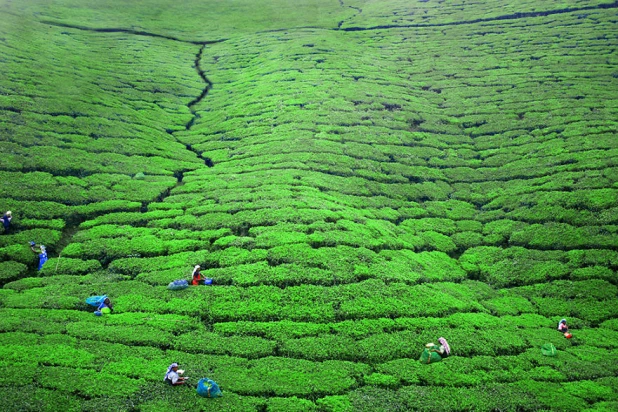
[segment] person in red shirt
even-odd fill
[[[198,283],[203,280],[204,280],[204,276],[203,278],[200,271],[201,269],[200,265],[196,265],[194,268],[192,276],[192,285],[196,286],[200,284]]]

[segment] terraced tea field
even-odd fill
[[[618,3],[607,0],[555,1],[354,0],[248,1],[0,0],[0,212],[13,211],[11,230],[0,235],[0,384],[5,411],[200,411],[618,411]],[[453,356],[431,365],[418,361],[425,344],[443,336],[449,341]],[[197,263],[215,284],[171,292],[166,285],[189,276]],[[168,364],[178,361],[193,385],[170,387],[162,381]],[[221,399],[203,399],[194,392],[200,377],[215,379],[225,393]],[[85,298],[105,294],[111,298],[115,313],[97,318]],[[28,241],[46,245],[50,258],[39,272]],[[574,337],[566,340],[555,327],[565,317]],[[542,356],[540,347],[550,342],[558,349],[556,357]]]

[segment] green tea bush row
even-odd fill
[[[132,153],[110,152],[109,146],[105,147],[104,152],[94,153],[91,147],[86,150],[73,148],[46,146],[37,146],[23,150],[20,165],[23,170],[38,170],[52,173],[57,176],[78,176],[86,174],[105,173],[123,173],[129,175],[134,175],[142,172],[151,175],[171,175],[177,171],[188,168],[197,167],[198,159],[189,159],[175,160],[173,152],[165,153],[159,153],[153,156],[145,156],[139,153]],[[32,116],[33,120],[38,121],[44,120],[38,116]],[[72,162],[66,162],[67,157],[71,158]],[[142,140],[142,145],[150,144]]]
[[[214,323],[213,331],[226,336],[243,335],[257,336],[280,341],[304,337],[312,337],[330,334],[358,340],[376,334],[391,333],[401,331],[410,331],[416,333],[429,329],[444,329],[448,330],[463,325],[475,329],[502,329],[512,326],[522,329],[551,328],[554,322],[550,319],[536,314],[525,314],[517,316],[508,315],[500,317],[494,316],[484,313],[457,313],[443,318],[416,317],[412,318],[405,317],[392,319],[388,318],[348,320],[337,322],[322,323],[294,322],[287,320],[271,322],[252,322],[246,321]]]
[[[133,325],[130,327],[100,324],[85,322],[76,322],[70,324],[66,327],[68,335],[78,337],[83,336],[102,341],[116,342],[128,345],[141,345],[163,347],[167,347],[172,338],[171,334],[152,327],[139,325]]]
[[[40,364],[81,368],[91,368],[95,365],[93,364],[94,356],[84,350],[64,345],[54,345],[38,344],[35,351],[28,350],[27,346],[17,345],[3,345],[1,355],[3,359],[13,362],[20,363],[27,361],[32,362],[36,362]]]
[[[190,240],[188,239],[213,241],[213,240],[231,233],[230,231],[224,229],[216,231],[196,231],[169,229],[165,229],[146,227],[137,227],[126,225],[102,224],[85,230],[81,230],[74,235],[72,240],[78,243],[93,240],[98,240],[102,238],[111,238],[122,237],[131,238],[147,236],[156,236],[164,240]]]
[[[2,388],[5,393],[4,402],[4,408],[9,412],[16,412],[25,410],[51,412],[62,409],[68,411],[81,411],[83,404],[82,399],[75,395],[65,392],[41,388],[36,385],[24,385],[23,387],[9,386],[10,387],[3,386]],[[23,369],[24,381],[28,380],[29,371]]]
[[[91,259],[87,260],[76,259],[68,257],[62,257],[58,258],[50,258],[40,271],[40,274],[46,276],[53,276],[58,274],[69,275],[83,275],[101,270],[102,267],[99,261]]]
[[[318,410],[315,404],[309,400],[300,398],[294,396],[289,398],[278,398],[274,397],[269,399],[267,403],[267,412],[309,412]]]
[[[47,366],[39,368],[38,372],[37,381],[42,387],[62,392],[75,393],[82,396],[91,397],[111,396],[112,397],[124,397],[129,396],[137,392],[146,382],[142,379],[128,379],[122,376],[101,372],[76,368]]]
[[[8,190],[0,191],[3,197],[10,197],[20,200],[43,201],[51,199],[57,202],[69,205],[82,205],[94,202],[113,200],[120,198],[123,200],[145,202],[152,202],[177,183],[176,179],[172,177],[152,177],[147,181],[129,179],[120,181],[108,187],[104,186],[102,182],[92,186],[88,181],[71,176],[67,177],[55,176],[48,173],[38,172],[25,173],[16,175],[9,172],[0,172],[0,179],[13,182],[13,186],[20,187],[18,192]],[[111,185],[107,181],[105,185]]]
[[[260,397],[242,396],[225,389],[225,393],[224,397],[216,399],[206,399],[195,396],[187,397],[184,393],[173,390],[176,388],[167,388],[164,392],[158,396],[165,399],[152,400],[148,399],[140,403],[140,410],[147,412],[163,412],[176,407],[180,404],[188,410],[199,410],[206,407],[210,411],[219,411],[223,412],[228,411],[254,411],[256,412],[265,408],[266,400]]]
[[[618,226],[611,225],[599,226],[589,226],[578,228],[567,224],[555,223],[549,223],[542,225],[531,225],[518,232],[514,232],[511,236],[509,242],[514,245],[525,245],[542,249],[569,249],[588,248],[601,249],[606,248],[611,249],[617,246],[615,234],[618,230]]]
[[[210,244],[201,241],[188,239],[184,240],[176,240],[164,241],[155,236],[142,236],[144,237],[127,238],[121,237],[100,239],[88,241],[81,243],[73,243],[64,248],[63,252],[65,256],[72,258],[95,259],[105,264],[117,258],[127,257],[156,256],[171,254],[202,249]]]
[[[331,285],[339,283],[349,283],[358,279],[355,273],[335,272],[319,268],[302,266],[298,264],[284,264],[272,266],[265,261],[260,261],[253,263],[241,264],[220,268],[210,269],[201,272],[206,276],[214,279],[217,284],[227,284],[241,287],[267,285],[282,287],[305,284],[322,285]],[[171,274],[166,276],[160,284],[174,280]],[[149,274],[138,275],[137,279],[143,276],[146,281],[151,281]]]
[[[365,365],[356,363],[337,361],[314,362],[276,357],[268,357],[249,361],[244,366],[232,367],[218,372],[220,382],[226,382],[226,387],[232,391],[241,394],[252,394],[259,395],[273,392],[277,396],[323,396],[327,394],[341,394],[359,385],[356,378],[370,369]]]
[[[80,229],[89,229],[98,225],[105,224],[133,225],[138,226],[146,226],[150,221],[155,220],[179,216],[183,214],[183,212],[178,210],[154,210],[156,211],[142,213],[136,212],[127,212],[109,213],[84,222],[80,225]]]
[[[150,258],[122,258],[114,260],[109,266],[109,270],[123,274],[134,276],[144,272],[149,272],[174,268],[188,268],[187,272],[196,264],[208,263],[210,265],[216,266],[217,262],[212,261],[208,259],[208,252],[204,251],[198,252],[184,252],[168,256],[162,256]]]
[[[0,283],[4,283],[18,278],[25,274],[27,270],[27,266],[21,263],[16,262],[12,261],[6,261],[4,262],[0,262]]]
[[[574,250],[566,252],[558,251],[541,251],[515,247],[505,249],[483,246],[471,248],[465,251],[458,261],[471,278],[483,280],[499,287],[504,286],[517,286],[567,278],[580,279],[587,274],[591,278],[604,278],[608,276],[607,270],[615,267],[617,256],[614,251],[597,249],[585,250]],[[605,271],[600,265],[607,266]]]
[[[172,347],[183,352],[198,353],[204,353],[220,355],[228,355],[238,357],[253,359],[274,355],[276,343],[272,341],[266,340],[258,337],[244,336],[236,336],[224,337],[217,334],[203,331],[197,331],[190,333],[181,335],[174,339]]]
[[[60,230],[46,229],[38,229],[24,230],[14,234],[10,234],[0,237],[0,246],[5,248],[8,246],[25,245],[28,249],[30,248],[29,241],[34,241],[38,244],[43,244],[49,248],[53,248],[55,244],[59,241],[61,234]]]
[[[164,295],[157,294],[157,298],[134,294],[128,290],[116,299],[117,309],[122,312],[136,308],[145,311],[161,313],[189,314],[208,318],[217,322],[242,320],[269,321],[285,319],[300,321],[332,321],[336,318],[342,319],[418,316],[446,316],[460,310],[484,311],[482,306],[469,302],[470,295],[466,288],[444,285],[437,287],[422,285],[410,287],[403,284],[393,284],[387,285],[380,281],[369,280],[359,283],[339,286],[325,287],[309,285],[293,286],[283,289],[270,286],[261,286],[241,288],[231,286],[218,288],[200,287],[178,292],[166,291]],[[18,296],[2,298],[6,305],[13,307],[42,307],[43,303],[34,302],[35,296],[40,297],[40,293],[27,295],[28,290]],[[235,303],[241,300],[245,302],[241,307]],[[67,303],[74,302],[73,298],[67,298]],[[376,296],[381,297],[376,302]]]

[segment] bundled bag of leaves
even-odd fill
[[[220,389],[216,383],[212,380],[207,378],[203,378],[198,382],[197,389],[198,396],[210,398],[221,397],[222,393]]]
[[[168,284],[167,289],[172,290],[180,290],[188,288],[189,285],[187,280],[176,280]]]
[[[541,346],[541,351],[544,356],[556,356],[557,352],[557,350],[555,346],[551,343],[547,343]]]
[[[442,360],[442,356],[440,354],[440,346],[431,344],[428,344],[424,349],[419,359],[422,363],[427,364],[438,362]]]
[[[104,301],[107,296],[106,295],[103,295],[99,296],[91,296],[89,297],[85,300],[87,304],[93,306],[98,307]]]

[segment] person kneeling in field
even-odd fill
[[[98,307],[96,312],[95,310],[94,314],[98,316],[109,314],[113,311],[113,306],[111,303],[110,299],[106,296],[105,298]]]
[[[168,368],[166,375],[165,373],[164,381],[169,384],[173,386],[184,384],[187,378],[178,376],[184,373],[184,371],[178,369],[178,363],[172,363]]]

